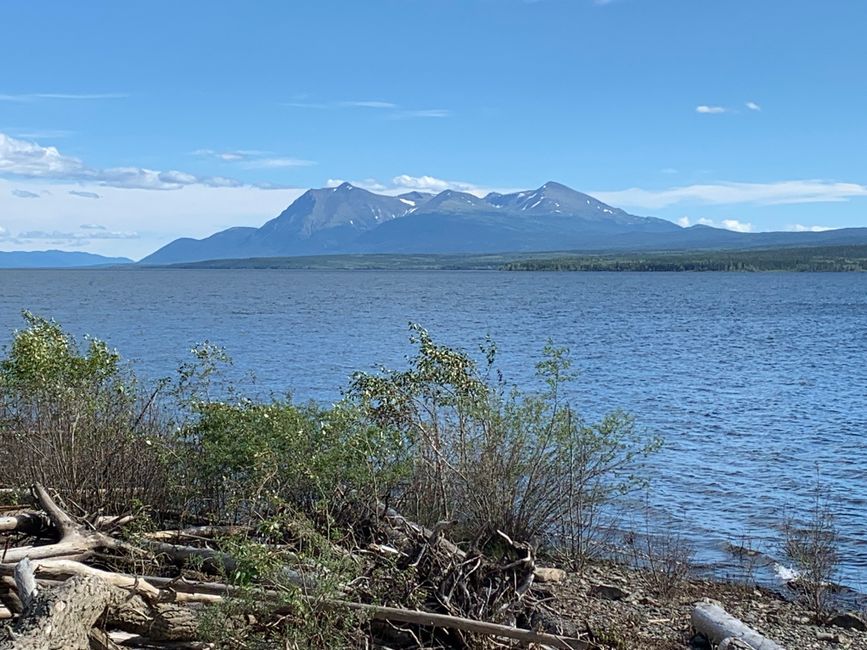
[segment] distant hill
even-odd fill
[[[6,252],[0,251],[0,269],[21,268],[68,268],[101,266],[125,264],[131,264],[132,260],[122,257],[107,257],[90,253],[74,251],[47,250],[45,251],[10,251]]]
[[[379,195],[343,182],[339,187],[308,190],[275,218],[258,228],[238,227],[225,230],[200,240],[185,238],[176,240],[140,261],[144,264],[156,265],[186,263],[220,259],[269,258],[347,254],[481,254],[540,251],[619,251],[745,249],[796,246],[830,246],[867,244],[867,228],[835,230],[818,233],[803,232],[739,233],[705,226],[681,227],[664,219],[633,215],[558,183],[550,181],[537,189],[507,194],[491,193],[482,198],[449,189],[438,194],[414,192],[396,196]]]

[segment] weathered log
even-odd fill
[[[24,512],[16,514],[0,517],[0,532],[15,532],[33,536],[45,534],[49,527],[49,523],[44,516],[34,512]]]
[[[111,587],[99,579],[92,576],[76,576],[57,588],[29,594],[22,594],[22,599],[27,605],[12,629],[11,637],[0,641],[0,650],[87,650],[90,646],[88,636],[95,623],[102,617],[113,598]],[[36,584],[32,574],[24,579],[24,585],[29,580]]]
[[[691,619],[693,629],[707,638],[714,646],[727,647],[735,640],[742,641],[755,650],[784,650],[782,646],[762,635],[728,613],[718,602],[706,599],[695,604],[692,614]]]
[[[50,521],[60,534],[60,540],[56,543],[39,546],[29,546],[6,549],[0,556],[0,563],[14,564],[25,558],[36,559],[64,557],[85,557],[100,548],[116,549],[134,553],[141,552],[128,544],[97,531],[88,530],[79,525],[56,504],[42,485],[36,483],[33,487],[34,495]]]
[[[26,604],[20,621],[29,620],[34,629],[53,628],[59,625],[70,625],[66,619],[53,620],[51,610],[36,606],[45,599],[55,603],[55,610],[64,611],[80,607],[69,600],[98,594],[97,604],[102,606],[94,618],[87,609],[83,620],[88,624],[86,630],[74,629],[60,635],[61,642],[66,643],[75,638],[88,637],[87,632],[104,613],[106,624],[128,632],[147,637],[155,641],[188,641],[194,639],[198,626],[198,613],[193,609],[169,601],[193,600],[197,602],[218,602],[221,598],[214,596],[199,598],[184,598],[172,592],[161,590],[138,577],[103,571],[77,562],[61,560],[42,560],[32,563],[24,559],[15,568],[20,598]],[[37,578],[39,574],[54,577],[73,576],[50,591],[36,589]],[[62,645],[54,646],[11,645],[8,649],[21,650],[75,647]],[[0,645],[0,650],[7,650],[6,646]],[[40,623],[36,619],[47,619]]]
[[[179,540],[182,538],[191,538],[196,539],[201,538],[210,539],[216,537],[234,535],[249,531],[248,527],[233,525],[207,525],[203,526],[192,526],[177,530],[164,530],[144,534],[143,537],[149,540],[156,541],[162,541]]]
[[[322,605],[334,608],[343,608],[363,612],[372,619],[431,627],[457,630],[518,641],[527,644],[538,644],[564,650],[584,650],[590,648],[590,644],[584,640],[540,632],[461,617],[438,614],[416,610],[409,610],[336,600],[317,601]]]

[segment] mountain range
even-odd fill
[[[411,254],[426,253],[448,254],[576,250],[599,251],[742,249],[772,247],[867,244],[867,227],[815,232],[780,232],[742,233],[700,225],[685,228],[664,219],[633,215],[561,184],[549,181],[537,189],[507,194],[491,193],[483,197],[447,189],[439,193],[411,192],[395,196],[380,195],[346,183],[334,187],[308,190],[283,212],[260,227],[234,227],[201,239],[179,238],[141,260],[141,264],[158,265],[224,259],[371,253]]]
[[[126,264],[131,264],[132,260],[122,257],[107,257],[90,253],[78,251],[44,250],[46,251],[10,251],[6,252],[0,251],[0,268],[69,268],[90,267]]]

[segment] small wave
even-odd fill
[[[801,575],[793,569],[775,562],[774,567],[774,572],[782,582],[787,583],[797,580]]]

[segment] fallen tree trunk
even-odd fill
[[[107,583],[93,576],[76,576],[57,588],[43,591],[37,590],[32,568],[27,562],[21,562],[16,581],[19,585],[19,595],[24,605],[24,610],[12,629],[10,637],[0,641],[0,650],[87,650],[89,646],[89,632],[103,615],[113,599],[112,589]]]
[[[77,562],[62,560],[45,560],[34,563],[24,559],[15,566],[15,574],[19,597],[25,606],[14,629],[11,645],[0,644],[0,650],[45,650],[87,648],[89,632],[101,617],[108,626],[149,638],[154,642],[195,640],[199,619],[198,612],[192,608],[179,605],[173,601],[217,602],[222,599],[216,596],[185,598],[181,595],[159,589],[138,577],[102,571]],[[54,577],[73,576],[58,586],[42,591],[37,585],[37,574]],[[47,640],[42,646],[34,640],[46,636]]]
[[[727,647],[735,640],[739,640],[745,643],[754,650],[785,650],[782,646],[762,635],[731,615],[718,603],[709,599],[705,599],[694,606],[691,619],[693,629],[704,636],[715,646],[722,648]]]
[[[45,533],[49,527],[45,517],[37,513],[31,512],[18,513],[18,514],[0,517],[0,532],[13,532],[22,533],[28,535],[40,535]]]
[[[342,601],[329,600],[322,603],[327,606],[338,608],[342,607],[362,612],[374,619],[397,623],[406,623],[429,627],[457,630],[518,641],[524,644],[538,644],[564,650],[585,650],[591,647],[589,643],[580,639],[571,638],[540,632],[461,617],[438,614],[415,610],[409,610]]]

